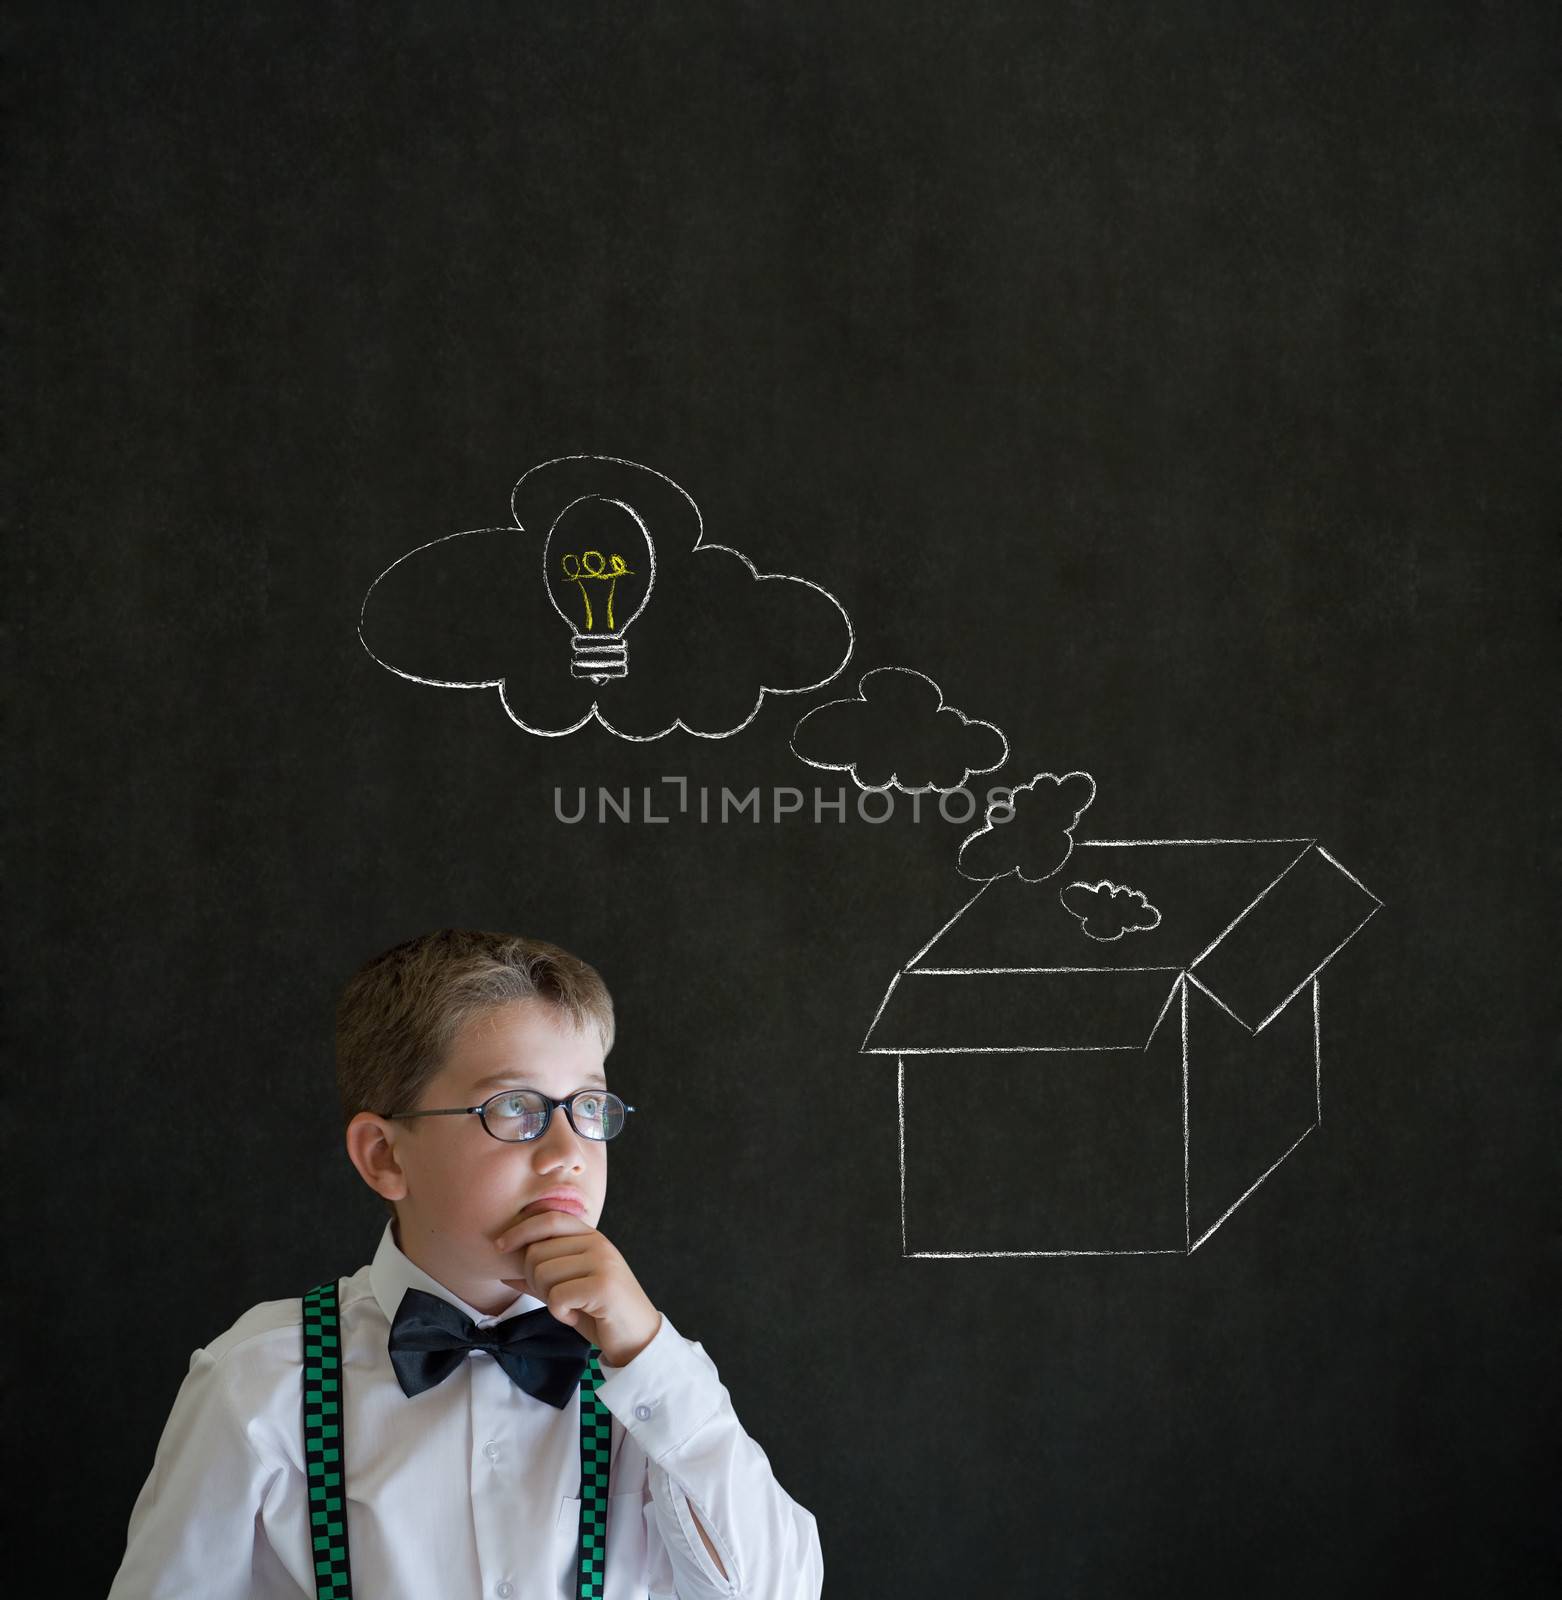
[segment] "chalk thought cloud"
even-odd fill
[[[862,674],[856,696],[827,702],[810,710],[798,722],[791,737],[794,754],[811,766],[846,771],[863,790],[881,791],[894,787],[908,793],[949,792],[962,786],[974,774],[992,771],[1006,760],[1009,746],[1000,729],[944,703],[940,687],[924,674],[907,668],[879,667]]]
[[[1073,829],[1096,796],[1095,780],[1089,773],[1078,771],[1059,776],[1043,772],[1009,791],[1007,800],[998,797],[988,804],[985,824],[962,842],[956,866],[962,875],[976,881],[990,880],[1013,873],[1025,882],[1040,882],[1055,875],[1065,864],[1073,848]]]
[[[446,534],[399,557],[371,583],[363,601],[358,635],[371,657],[394,674],[436,688],[497,689],[504,711],[521,729],[547,737],[568,734],[593,721],[620,738],[651,741],[678,729],[709,739],[735,734],[756,717],[767,694],[798,694],[822,687],[842,671],[854,648],[851,621],[835,596],[806,578],[760,572],[740,550],[706,541],[700,510],[679,484],[653,469],[613,457],[580,455],[546,461],[525,473],[512,492],[513,525]]]
[[[1103,942],[1114,941],[1127,933],[1153,930],[1161,921],[1161,912],[1149,902],[1144,892],[1102,880],[1094,884],[1079,882],[1070,884],[1060,892],[1060,899],[1065,909],[1081,922],[1083,932],[1093,939]]]

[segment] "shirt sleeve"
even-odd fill
[[[257,1593],[255,1575],[264,1565],[262,1510],[280,1474],[280,1466],[268,1469],[259,1458],[227,1392],[220,1364],[204,1349],[195,1350],[157,1447],[153,1467],[136,1500],[129,1522],[126,1551],[108,1600],[248,1600]]]
[[[815,1519],[779,1486],[764,1451],[742,1428],[713,1362],[699,1344],[681,1337],[664,1314],[657,1334],[625,1367],[602,1363],[598,1397],[645,1451],[655,1522],[672,1569],[677,1600],[818,1600],[822,1590],[822,1557]],[[720,1556],[725,1578],[717,1569],[690,1515],[691,1505]]]

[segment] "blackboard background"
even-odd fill
[[[367,955],[440,924],[512,929],[557,940],[600,966],[620,1008],[613,1077],[646,1111],[615,1160],[604,1227],[683,1331],[704,1341],[782,1483],[819,1517],[830,1594],[1272,1595],[1544,1592],[1557,1578],[1554,1000],[1557,206],[1555,14],[1544,6],[965,4],[15,6],[9,30],[12,537],[6,543],[14,798],[7,850],[8,1273],[21,1305],[8,1408],[32,1548],[54,1552],[72,1593],[102,1592],[187,1356],[245,1309],[366,1261],[381,1215],[340,1150],[329,1027],[338,987]],[[1325,1126],[1192,1258],[920,1262],[899,1257],[893,1062],[855,1052],[890,974],[964,897],[950,860],[963,830],[942,824],[560,825],[556,784],[809,785],[786,740],[809,696],[776,700],[730,741],[528,737],[483,693],[418,687],[370,661],[354,623],[373,576],[416,543],[505,519],[510,484],[535,461],[580,450],[649,462],[695,495],[713,538],[833,589],[858,627],[852,666],[913,665],[1010,737],[1010,777],[1081,766],[1098,778],[1095,836],[1316,835],[1388,903],[1324,983]]]

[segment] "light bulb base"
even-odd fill
[[[571,676],[600,682],[627,677],[627,643],[622,632],[610,635],[576,635],[572,640]]]

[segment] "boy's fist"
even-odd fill
[[[545,1302],[550,1313],[594,1343],[612,1366],[625,1366],[656,1336],[662,1321],[617,1248],[603,1234],[570,1211],[539,1211],[506,1228],[494,1241],[497,1253],[518,1256],[519,1275],[501,1276],[502,1281]]]

